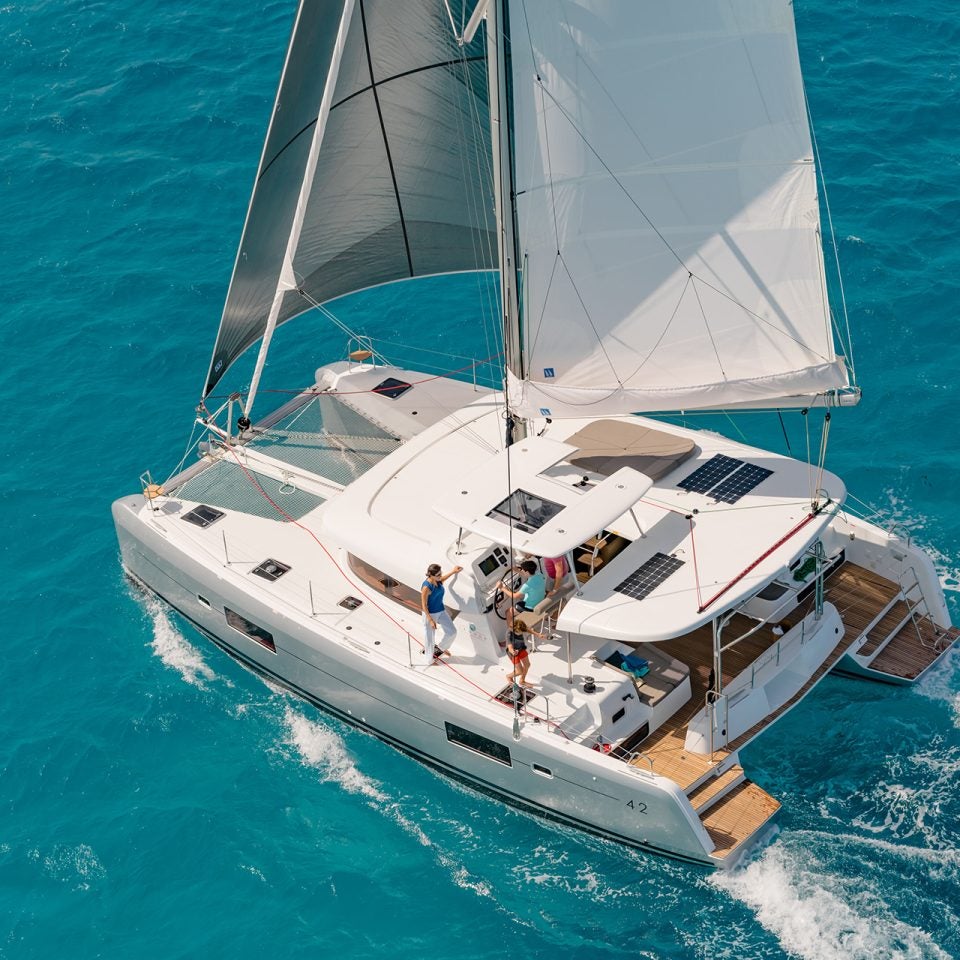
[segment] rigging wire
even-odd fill
[[[784,420],[782,414],[782,412],[780,409],[776,410],[784,437],[787,451],[790,456],[792,456],[792,451]]]
[[[846,351],[853,385],[857,383],[852,337],[850,327],[849,317],[842,274],[840,266],[839,254],[826,183],[811,111],[806,92],[806,86],[802,83],[804,102],[816,163],[816,168],[823,194],[837,275],[837,279],[846,331],[846,342],[840,337]]]
[[[181,472],[183,466],[194,447],[199,443],[201,438],[197,433],[197,428],[201,425],[195,416],[193,425],[182,457],[178,464],[170,473],[161,485],[167,485],[176,476]]]
[[[284,510],[262,487],[252,472],[248,470],[233,446],[226,446],[245,476],[280,516],[297,528],[305,532],[321,549],[336,570],[349,586],[368,602],[373,609],[380,613],[423,651],[424,645],[408,629],[352,579],[334,557],[332,553],[314,531]],[[498,703],[512,710],[512,706],[497,699],[497,695],[489,692],[459,671],[451,664],[440,658],[434,661],[451,671],[467,684],[480,692],[488,702]],[[545,717],[530,711],[532,715],[539,717],[541,722],[554,729],[567,739],[569,738],[559,725]]]

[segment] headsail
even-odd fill
[[[825,392],[848,385],[845,364],[835,351],[826,292],[816,180],[790,0],[631,0],[521,0],[510,5],[515,161],[527,381],[511,383],[511,397],[521,413],[594,414],[702,407]]]
[[[437,0],[354,0],[345,44],[333,80],[335,87],[293,263],[294,278],[309,300],[293,290],[285,293],[277,320],[281,323],[309,309],[311,301],[321,302],[342,294],[399,278],[496,267],[496,257],[490,177],[490,150],[483,34],[461,49],[457,44],[445,4]],[[280,277],[283,260],[345,4],[320,0],[301,1],[204,392],[211,390],[232,362],[262,335]],[[461,19],[461,3],[450,1],[454,17]]]

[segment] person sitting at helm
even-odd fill
[[[514,617],[516,613],[533,610],[544,598],[546,594],[546,582],[544,576],[539,571],[536,563],[531,560],[524,560],[519,565],[518,569],[523,580],[518,590],[514,591],[507,588],[501,579],[498,585],[505,595],[513,601],[508,608],[506,617],[508,629],[513,630]]]

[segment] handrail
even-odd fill
[[[729,700],[746,690],[756,689],[756,674],[773,662],[779,665],[783,652],[795,643],[799,642],[800,647],[804,646],[806,639],[805,632],[806,618],[799,623],[790,630],[751,664],[751,672],[749,680],[734,687],[732,685],[724,690],[721,695],[727,700],[727,707],[729,711]]]
[[[905,542],[907,547],[910,547],[912,542],[912,533],[901,521],[895,520],[891,520],[885,528],[888,534],[892,536],[900,536],[900,540],[904,538],[897,533],[898,529],[903,532],[906,536]]]
[[[917,610],[922,605],[924,609],[923,617],[933,622],[928,602],[915,567],[911,564],[903,569],[898,575],[898,581],[904,601],[908,607],[908,616],[913,624],[919,644],[926,648],[936,650],[939,642],[939,634],[934,640],[932,644],[925,640],[917,619]],[[920,599],[916,603],[910,604],[909,592],[915,589],[918,590]],[[914,582],[908,589],[903,582],[903,578],[908,571],[914,578]]]
[[[721,647],[721,653],[729,649],[741,641],[747,638],[769,623],[795,598],[795,594],[790,594],[786,600],[785,600],[762,620],[758,621],[754,627],[729,643]],[[748,598],[731,611],[731,614],[739,612],[739,608],[754,598],[752,597]]]
[[[633,766],[635,761],[641,758],[648,762],[651,774],[656,775],[654,769],[654,761],[646,752],[640,751],[635,751],[627,755],[627,764]],[[644,772],[641,769],[639,772]]]

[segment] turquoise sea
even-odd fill
[[[960,955],[960,654],[914,690],[830,678],[744,756],[752,777],[784,802],[777,835],[742,871],[722,876],[640,854],[536,820],[459,786],[253,678],[167,611],[131,591],[121,575],[109,508],[113,498],[137,490],[142,470],[165,477],[183,453],[212,345],[294,11],[293,0],[169,4],[151,0],[25,0],[0,7],[2,265],[0,269],[0,406],[6,424],[0,468],[5,593],[0,698],[0,958],[372,957],[411,958],[948,958]],[[796,0],[801,52],[843,265],[863,403],[835,416],[828,462],[858,497],[886,511],[933,551],[956,617],[960,616],[960,432],[957,427],[960,279],[960,10],[954,0]],[[334,306],[350,324],[390,341],[423,329],[454,355],[484,355],[472,309],[477,281],[448,278],[369,292]],[[319,316],[289,323],[278,337],[266,385],[282,390],[308,383],[315,365],[343,353],[343,336]],[[783,447],[777,420],[714,418],[702,424]],[[784,419],[796,450],[801,434],[796,414]]]

